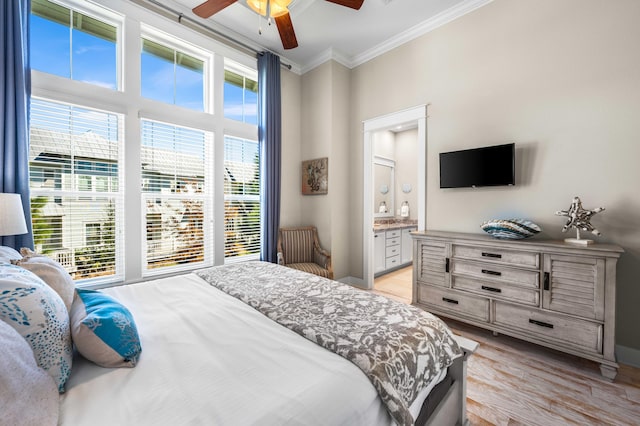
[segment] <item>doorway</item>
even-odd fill
[[[374,140],[376,132],[398,131],[404,128],[417,128],[417,184],[414,188],[417,192],[417,202],[415,207],[417,211],[417,222],[418,230],[424,230],[426,225],[426,151],[427,145],[426,132],[427,104],[364,121],[364,201],[363,210],[363,275],[364,287],[370,290],[374,288],[374,214],[379,212],[374,212]]]

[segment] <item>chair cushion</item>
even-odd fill
[[[299,230],[281,230],[281,239],[285,263],[286,265],[300,263],[309,263],[314,261],[314,232],[310,229],[303,229]]]
[[[327,278],[329,278],[329,271],[314,263],[295,263],[286,265],[285,266],[313,274]]]

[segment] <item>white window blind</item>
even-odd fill
[[[212,200],[209,179],[209,148],[211,144],[211,135],[206,132],[148,120],[142,120],[141,158],[142,191],[146,246],[145,265],[146,273],[184,269],[200,263],[212,263],[212,230],[210,216]]]
[[[259,155],[258,142],[226,136],[224,150],[224,163],[225,171],[224,176],[225,210],[225,258],[231,258],[243,256],[257,256],[260,252],[260,230]]]
[[[81,283],[94,283],[100,281],[117,281],[123,277],[123,247],[122,243],[123,199],[121,180],[123,117],[117,114],[33,98],[31,105],[30,150],[29,159],[32,220],[36,250],[49,256],[63,265],[73,278]]]

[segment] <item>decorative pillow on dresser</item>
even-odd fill
[[[32,349],[23,337],[12,327],[0,319],[0,423],[8,425],[33,425],[52,426],[57,424],[59,413],[59,397],[57,385],[51,376],[37,365]]]
[[[36,275],[57,292],[63,301],[68,312],[71,308],[75,291],[75,283],[67,271],[56,261],[46,256],[37,254],[26,248],[20,249],[24,257],[21,256],[20,260],[11,262],[30,271]]]
[[[72,347],[68,312],[62,300],[57,293],[31,272],[16,265],[6,264],[0,264],[0,318],[16,330],[29,344],[34,353],[37,364],[51,375],[55,381],[60,392],[64,392],[64,386],[71,372],[72,360]]]
[[[111,297],[99,291],[91,290],[77,289],[70,313],[71,329],[73,341],[79,353],[87,359],[103,367],[135,367],[141,352],[141,346],[136,326],[133,317],[128,309]]]

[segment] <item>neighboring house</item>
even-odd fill
[[[90,131],[70,137],[69,134],[33,127],[31,131],[30,158],[32,198],[36,200],[33,214],[36,221],[45,226],[46,232],[35,232],[36,250],[44,252],[63,264],[76,279],[99,275],[113,268],[115,255],[113,241],[105,240],[105,235],[115,237],[112,233],[104,232],[107,227],[113,228],[117,202],[110,198],[109,194],[117,191],[119,175],[116,143]],[[202,260],[202,254],[194,252],[193,248],[203,245],[203,205],[196,201],[167,197],[171,194],[203,192],[204,175],[177,173],[183,170],[203,170],[203,159],[198,156],[155,147],[143,146],[141,151],[142,175],[142,188],[145,194],[147,262],[159,266]],[[255,215],[245,214],[253,208],[252,204],[230,197],[228,211],[225,215],[225,233],[229,249],[236,253],[245,253],[259,244],[259,238],[244,238],[241,234],[248,220],[259,220],[259,208],[255,208]],[[225,191],[231,194],[258,193],[258,159],[252,163],[225,161]],[[99,248],[104,250],[101,268],[79,268],[83,254]],[[153,197],[154,192],[163,197]],[[68,195],[81,194],[75,197]]]

